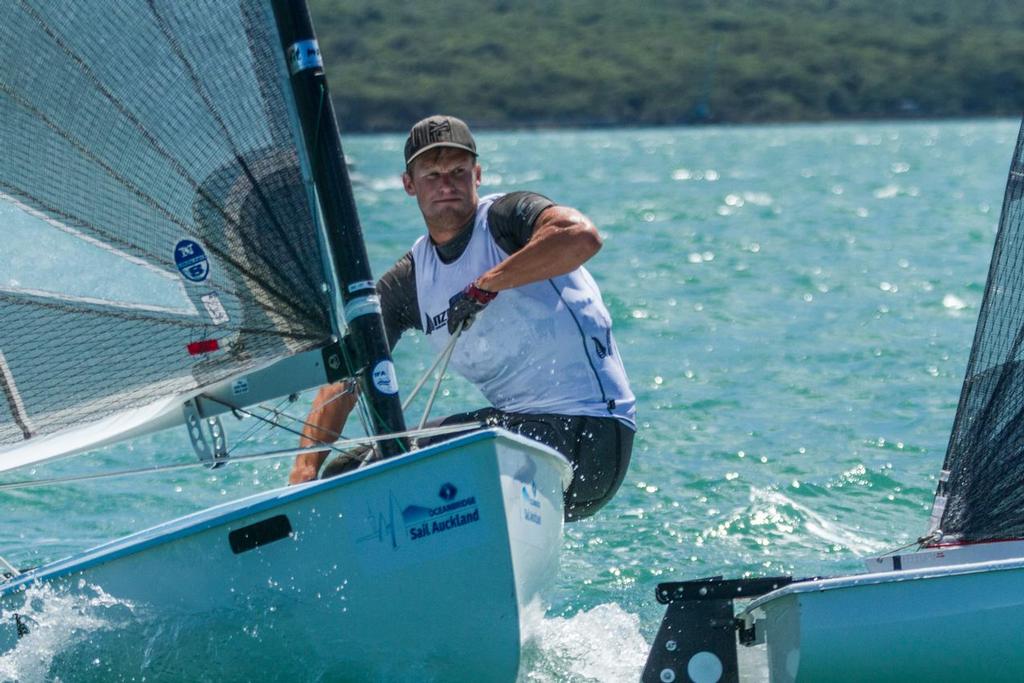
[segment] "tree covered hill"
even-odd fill
[[[499,127],[821,120],[857,118],[1016,115],[1024,108],[1024,4],[1016,0],[528,0],[455,0],[408,2],[361,0],[310,0],[340,121],[345,130],[405,130],[416,119],[435,112],[455,112],[479,127]]]

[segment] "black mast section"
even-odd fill
[[[322,211],[332,260],[337,274],[349,332],[349,374],[358,377],[361,390],[368,403],[372,430],[376,435],[406,431],[394,368],[385,334],[379,301],[375,291],[355,202],[340,140],[340,136],[309,12],[304,0],[273,0],[273,9],[291,75],[291,82]],[[407,451],[409,446],[403,438],[380,442],[384,458]]]

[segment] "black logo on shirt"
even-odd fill
[[[610,329],[606,333],[606,338],[604,343],[596,337],[591,336],[594,343],[596,355],[602,359],[612,354],[612,345],[610,335]]]
[[[436,329],[443,327],[447,327],[447,320],[448,310],[446,309],[440,313],[432,316],[429,313],[425,314],[425,321],[424,330],[425,334],[429,335]]]

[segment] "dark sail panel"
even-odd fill
[[[0,233],[4,237],[0,283],[0,447],[84,424],[172,395],[183,394],[324,344],[333,335],[331,307],[308,175],[298,153],[302,142],[270,4],[257,0],[193,3],[159,0],[60,3],[14,0],[0,5]]]
[[[945,506],[940,525],[944,541],[975,541],[1024,538],[1024,347],[1024,194],[1024,130],[1022,126],[1015,148],[982,306],[944,467],[949,481],[939,484],[938,501],[945,497]]]

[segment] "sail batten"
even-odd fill
[[[0,6],[0,204],[0,231],[9,225],[17,237],[0,270],[0,466],[6,470],[5,449],[55,434],[74,446],[74,432],[127,415],[134,431],[157,405],[164,421],[174,404],[203,390],[330,344],[336,335],[331,288],[312,200],[310,171],[301,154],[302,137],[269,0],[191,3],[155,0],[140,3],[102,2],[66,6],[17,0]],[[322,383],[321,373],[303,374],[303,387],[285,381],[281,394]]]

